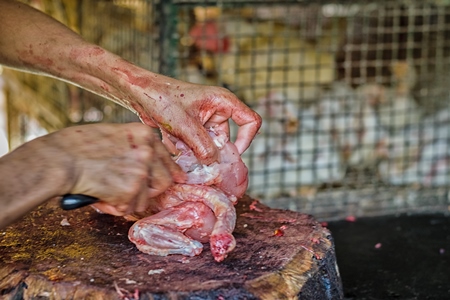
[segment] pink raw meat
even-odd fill
[[[164,193],[154,200],[151,211],[153,214],[136,222],[130,229],[129,238],[137,247],[140,251],[150,254],[158,255],[179,254],[191,256],[200,254],[203,248],[202,242],[210,241],[211,251],[216,261],[221,262],[235,247],[235,240],[232,234],[236,221],[235,202],[245,193],[248,183],[248,172],[234,144],[229,141],[226,133],[209,130],[210,134],[220,151],[220,162],[206,166],[200,164],[190,149],[182,141],[176,141],[176,147],[181,153],[174,159],[188,175],[187,184],[175,184]]]

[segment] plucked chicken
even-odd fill
[[[248,181],[248,171],[241,159],[238,151],[234,144],[229,141],[226,133],[210,129],[210,134],[220,151],[220,158],[218,163],[214,163],[208,166],[200,164],[192,151],[181,141],[171,138],[180,154],[174,159],[186,173],[188,178],[186,184],[175,184],[164,193],[153,200],[152,205],[148,212],[149,216],[137,221],[129,230],[129,238],[137,247],[141,251],[149,254],[158,255],[180,254],[190,256],[199,255],[202,251],[203,247],[202,243],[210,242],[211,251],[216,261],[220,262],[233,250],[236,244],[232,233],[235,227],[236,215],[234,204],[246,192]]]

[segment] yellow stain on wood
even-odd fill
[[[16,249],[16,251],[11,251],[9,257],[11,261],[26,261],[31,259],[38,261],[55,260],[59,262],[64,262],[68,260],[81,260],[95,258],[102,250],[98,242],[97,238],[88,232],[82,235],[77,235],[77,241],[73,243],[73,231],[76,229],[69,226],[48,227],[41,225],[35,225],[33,229],[34,232],[31,238],[30,233],[23,230],[19,227],[13,226],[5,229],[0,240],[0,247]],[[41,213],[39,209],[26,216],[33,223],[33,219]],[[48,216],[57,222],[62,218],[54,212]]]

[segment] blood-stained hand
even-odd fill
[[[0,64],[18,69],[59,78],[102,96],[136,112],[145,124],[159,127],[168,133],[185,142],[194,152],[203,164],[209,164],[217,160],[218,151],[205,128],[214,127],[228,133],[228,120],[232,119],[239,127],[238,135],[235,144],[241,154],[246,150],[261,126],[261,118],[228,90],[220,87],[206,86],[184,82],[146,70],[98,46],[88,42],[67,27],[41,12],[19,1],[0,1],[0,18],[2,22],[0,33],[2,40],[0,44]]]
[[[43,137],[41,142],[48,144],[50,148],[55,150],[56,155],[66,155],[69,163],[65,167],[71,170],[71,181],[67,192],[73,194],[86,194],[97,198],[101,201],[93,206],[108,214],[122,215],[134,212],[144,211],[148,207],[150,199],[165,191],[174,181],[183,182],[186,177],[178,166],[173,162],[170,155],[164,147],[153,129],[143,124],[135,123],[128,124],[97,124],[66,128],[56,133]]]
[[[134,103],[133,108],[139,115],[142,121],[147,125],[160,127],[164,133],[171,134],[184,142],[191,148],[202,163],[207,165],[217,160],[218,151],[206,129],[213,128],[226,132],[229,136],[229,119],[233,120],[239,127],[237,138],[235,144],[241,154],[248,148],[261,126],[261,117],[227,89],[219,87],[198,85],[180,81],[160,75],[154,75],[162,78],[153,78],[159,85],[147,91],[137,89],[135,99],[140,96],[139,104]]]

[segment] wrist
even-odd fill
[[[35,177],[29,181],[37,192],[35,194],[40,196],[44,201],[51,198],[69,193],[75,181],[75,174],[74,161],[62,147],[59,147],[59,143],[63,142],[62,137],[55,134],[49,134],[22,145],[18,150],[17,157],[12,159],[23,159],[26,154],[31,158],[24,160],[30,168],[25,172]]]
[[[55,151],[46,147],[42,140],[37,139],[23,145],[6,155],[0,158],[0,175],[2,179],[0,182],[0,205],[2,209],[0,212],[0,228],[8,225],[51,198],[65,194],[70,188],[70,174],[66,159],[61,159],[61,155]]]

